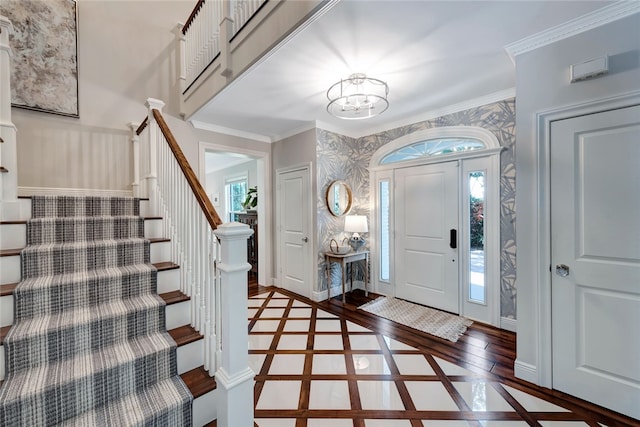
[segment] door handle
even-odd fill
[[[566,277],[569,276],[570,272],[570,270],[569,266],[563,264],[560,264],[556,265],[556,274],[562,277]]]
[[[455,249],[457,248],[457,230],[455,229],[451,229],[450,232],[450,248]]]
[[[304,237],[300,240],[302,240],[302,242],[307,243],[308,241],[308,237]]]

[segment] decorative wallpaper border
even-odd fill
[[[345,180],[353,189],[353,206],[350,213],[370,216],[369,173],[368,168],[372,155],[382,146],[402,136],[430,128],[450,126],[475,126],[484,128],[495,134],[503,149],[500,155],[501,208],[500,225],[501,265],[501,317],[516,319],[516,273],[515,204],[515,98],[501,101],[378,133],[356,139],[321,129],[316,129],[317,185],[319,196],[317,202],[318,234],[318,276],[319,290],[327,290],[326,268],[322,254],[328,248],[331,238],[343,238],[344,217],[336,218],[329,213],[324,203],[324,195],[327,187],[331,181],[338,179]],[[340,283],[340,271],[337,265],[331,271],[332,283]]]

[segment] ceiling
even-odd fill
[[[316,122],[321,127],[355,137],[366,135],[417,121],[429,113],[474,99],[513,96],[515,84],[514,64],[503,47],[613,3],[606,1],[483,1],[413,1],[341,0],[332,5],[324,14],[235,81],[192,117],[194,124],[204,123],[220,131],[274,141],[312,127]],[[357,72],[386,81],[390,89],[388,110],[379,116],[363,120],[343,120],[331,117],[326,110],[326,91],[334,82]]]

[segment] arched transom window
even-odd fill
[[[474,150],[481,150],[486,148],[486,145],[480,140],[468,138],[441,138],[437,139],[432,139],[421,141],[405,146],[399,148],[383,157],[379,164],[388,164],[424,158],[464,152]]]

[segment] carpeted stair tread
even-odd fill
[[[130,238],[126,239],[44,244],[27,246],[21,254],[22,279],[36,276],[61,274],[115,267],[132,264],[150,263],[150,244],[148,240],[141,238]]]
[[[72,217],[95,216],[117,216],[130,215],[139,216],[139,199],[122,197],[69,196],[32,196],[32,218],[51,217]]]
[[[121,399],[82,414],[75,418],[66,421],[59,426],[68,427],[107,426],[136,427],[149,426],[164,426],[179,427],[192,425],[192,419],[191,408],[193,397],[179,377],[171,377],[137,393],[126,396]]]
[[[151,264],[134,264],[103,269],[91,270],[85,272],[31,277],[20,282],[13,291],[15,296],[16,314],[20,316],[18,320],[65,310],[71,310],[77,307],[87,307],[103,303],[115,299],[125,299],[149,293],[157,293],[157,269]]]
[[[128,299],[111,301],[98,306],[82,307],[73,310],[17,321],[5,339],[4,344],[11,353],[5,360],[8,373],[58,360],[65,356],[92,351],[141,335],[152,333],[165,328],[163,312],[166,304],[158,295],[148,294]]]
[[[28,220],[27,235],[27,244],[34,245],[48,243],[57,243],[79,241],[86,241],[112,239],[120,239],[132,237],[144,238],[144,218],[137,216],[95,216],[93,217],[58,217],[36,218]]]
[[[37,421],[46,415],[47,425],[56,424],[91,409],[96,402],[107,402],[119,399],[128,394],[135,393],[143,388],[176,375],[175,343],[166,332],[159,332],[122,342],[96,352],[78,355],[74,358],[9,374],[0,390],[0,400],[3,404],[0,408],[0,425],[13,425],[18,420],[23,420],[23,425],[45,425]],[[52,413],[57,413],[56,419],[52,419]]]

